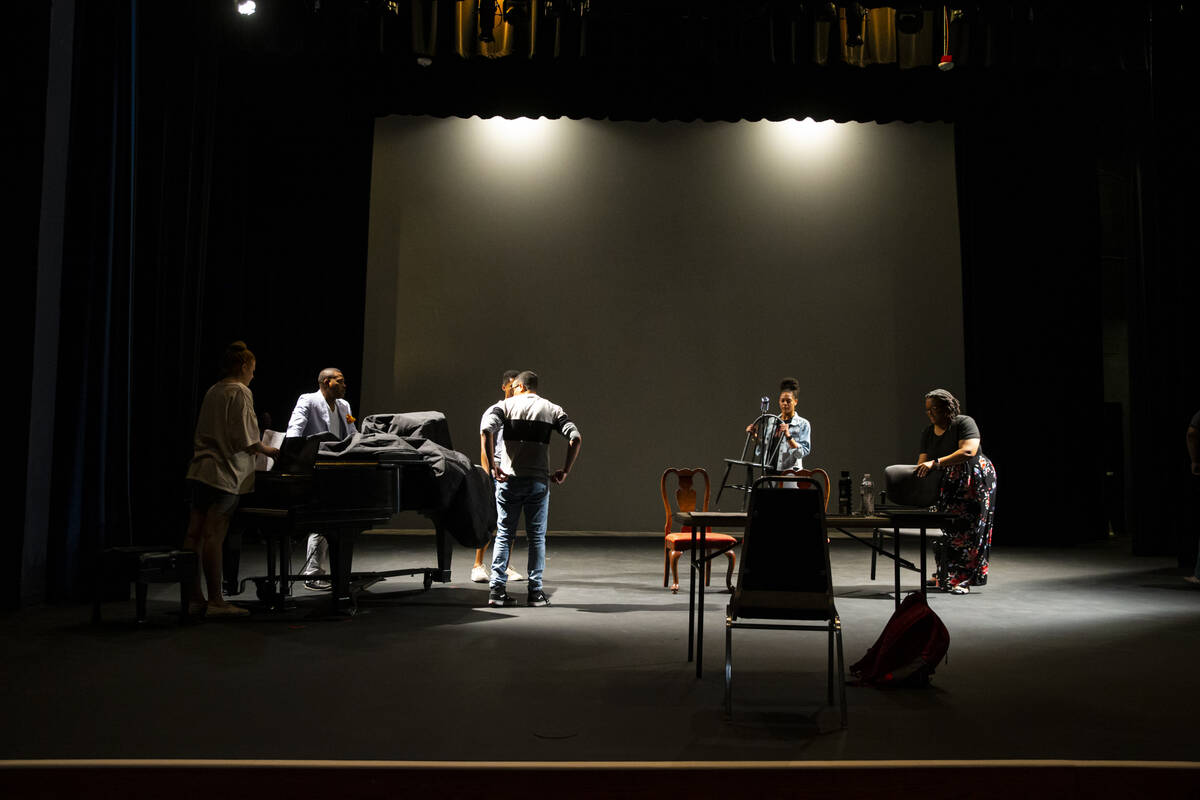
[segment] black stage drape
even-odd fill
[[[92,555],[101,547],[128,543],[179,544],[186,518],[182,476],[191,453],[191,435],[202,394],[217,377],[216,360],[226,343],[243,338],[259,358],[255,408],[277,428],[285,425],[298,387],[314,386],[318,369],[334,363],[357,375],[360,366],[337,361],[361,351],[372,118],[340,72],[283,63],[247,65],[223,45],[226,34],[210,3],[165,4],[97,1],[75,6],[74,39],[63,44],[73,62],[66,181],[60,190],[65,208],[56,355],[31,369],[53,372],[58,393],[53,408],[40,407],[37,423],[53,431],[29,450],[30,463],[44,465],[44,481],[30,469],[26,482],[38,481],[37,508],[24,508],[27,519],[40,510],[47,522],[19,538],[15,590],[4,605],[86,596]]]
[[[31,84],[43,86],[64,55],[71,68],[70,104],[31,102],[20,131],[31,159],[59,128],[36,121],[61,106],[69,134],[65,178],[29,200],[29,208],[63,207],[60,261],[35,245],[37,231],[16,245],[18,254],[37,252],[37,278],[61,268],[61,295],[55,315],[32,303],[27,316],[40,344],[47,324],[58,334],[49,356],[30,359],[36,385],[56,387],[54,398],[30,397],[30,439],[17,588],[2,598],[8,606],[86,594],[89,557],[98,547],[131,541],[177,543],[183,526],[182,482],[196,410],[223,344],[242,338],[259,355],[255,405],[282,428],[298,387],[310,387],[320,366],[339,365],[352,377],[362,365],[339,360],[361,349],[373,115],[393,113],[543,115],[624,119],[723,119],[950,120],[956,125],[969,411],[979,420],[1000,475],[997,542],[1067,543],[1105,535],[1103,309],[1098,244],[1108,223],[1098,208],[1097,160],[1126,165],[1136,244],[1121,276],[1129,325],[1129,444],[1126,527],[1138,553],[1191,552],[1180,497],[1188,489],[1182,427],[1200,400],[1194,366],[1195,270],[1188,239],[1197,166],[1185,80],[1186,33],[1177,5],[1158,4],[1152,44],[1145,26],[1109,27],[1081,37],[1041,28],[1020,41],[986,40],[989,54],[953,72],[811,63],[812,39],[780,39],[772,27],[771,58],[750,57],[761,16],[734,31],[708,18],[705,36],[647,54],[663,31],[631,23],[638,4],[594,21],[587,58],[475,61],[439,58],[428,68],[416,66],[417,38],[409,26],[403,48],[362,11],[388,4],[268,4],[248,28],[223,3],[91,0],[74,5],[74,40],[44,49],[49,2],[30,15]],[[1117,42],[1111,59],[1087,50],[1102,34]],[[283,8],[304,10],[308,17],[271,18]]]
[[[1097,538],[1106,532],[1105,507],[1099,502],[1103,473],[1101,426],[1103,389],[1095,143],[1092,128],[1071,119],[989,117],[956,124],[956,159],[963,268],[963,301],[968,409],[982,425],[984,450],[995,463],[998,472],[997,543],[1066,543]]]

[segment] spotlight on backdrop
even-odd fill
[[[245,16],[253,15],[257,11],[256,3],[252,0],[236,0],[235,5],[238,14]]]
[[[475,134],[473,138],[478,153],[483,154],[485,166],[480,167],[493,177],[507,176],[505,180],[524,180],[546,175],[546,171],[560,161],[564,135],[571,129],[560,120],[524,117],[510,118],[496,116],[482,119],[473,118],[469,127]],[[529,166],[539,165],[537,173],[529,173]]]

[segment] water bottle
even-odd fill
[[[861,484],[862,506],[862,513],[866,516],[872,516],[874,513],[874,500],[873,485],[870,474],[866,473],[863,477]]]
[[[849,471],[843,470],[840,474],[840,478],[838,482],[838,511],[840,515],[847,516],[851,514],[852,494],[852,484]]]

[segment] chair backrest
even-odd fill
[[[710,492],[710,484],[707,472],[702,468],[667,468],[660,478],[660,488],[665,514],[665,525],[664,534],[672,533],[673,510],[684,512],[700,510],[705,511],[709,510]],[[704,488],[702,505],[697,509],[697,492],[694,485],[696,476],[703,478]],[[668,496],[668,478],[674,474],[677,484],[676,490],[672,493],[675,503],[674,510]]]
[[[937,503],[942,470],[932,470],[923,477],[916,476],[915,465],[892,465],[885,468],[885,485],[889,501],[893,504],[926,508]]]
[[[814,477],[819,475],[821,479],[821,485],[824,495],[824,509],[827,514],[828,506],[831,491],[830,486],[830,479],[826,471],[820,468],[813,468],[811,469],[797,469],[787,470],[781,473],[784,475],[795,475],[805,477]]]
[[[749,504],[748,517],[739,565],[737,593],[805,593],[833,598],[822,490],[816,480],[809,476],[777,475],[761,478],[755,481]],[[795,482],[795,486],[782,487],[777,484]]]

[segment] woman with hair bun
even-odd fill
[[[982,454],[980,433],[974,419],[961,413],[960,402],[945,389],[935,389],[925,394],[925,411],[931,424],[923,431],[916,472],[921,477],[933,470],[942,470],[937,510],[954,514],[956,519],[943,530],[947,537],[935,549],[935,556],[940,568],[946,574],[946,585],[937,588],[955,594],[968,594],[971,587],[986,585],[995,507],[996,472],[990,460]]]
[[[278,449],[262,444],[249,385],[254,376],[256,360],[244,343],[238,340],[226,348],[221,365],[223,377],[207,391],[202,403],[194,437],[194,454],[186,473],[191,509],[183,548],[198,553],[198,569],[188,610],[193,616],[226,617],[246,616],[249,612],[224,600],[222,593],[222,544],[240,496],[254,490],[255,455],[278,456]],[[207,601],[202,586],[202,577],[208,592]]]

